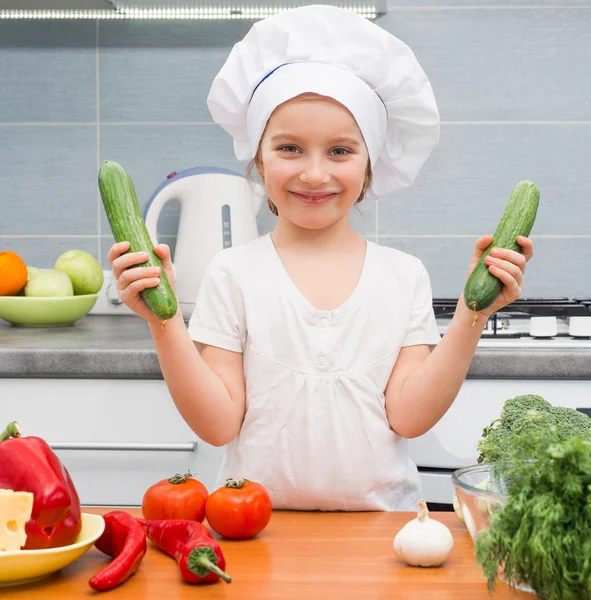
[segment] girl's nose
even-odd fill
[[[310,158],[304,165],[299,177],[302,182],[312,186],[319,186],[328,183],[330,180],[330,175],[327,170],[324,161],[321,159]]]

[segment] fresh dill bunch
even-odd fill
[[[534,432],[515,434],[509,438],[507,457],[494,465],[491,475],[508,483],[509,499],[499,512],[491,516],[490,527],[478,535],[475,546],[476,556],[488,581],[488,589],[492,590],[499,575],[511,586],[526,584],[543,600],[591,600],[591,442],[583,436],[573,437],[563,442],[556,442],[556,428],[549,426]]]

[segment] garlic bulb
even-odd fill
[[[417,518],[405,524],[394,538],[393,547],[398,556],[410,565],[425,567],[439,566],[447,559],[453,547],[453,538],[449,529],[442,523],[430,518],[425,500],[421,499],[418,504],[419,508]]]

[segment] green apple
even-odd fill
[[[41,271],[41,269],[34,267],[30,266],[26,266],[28,275],[27,278],[27,282],[30,281],[31,277],[35,275],[37,273]],[[25,296],[25,289],[23,286],[23,289],[16,295],[21,296]]]
[[[25,287],[24,295],[30,297],[60,297],[73,296],[74,294],[72,282],[68,275],[59,270],[51,269],[46,269],[34,274],[28,281]]]
[[[83,250],[74,249],[66,252],[59,256],[54,266],[54,268],[67,274],[72,282],[75,295],[93,294],[98,292],[102,287],[104,279],[104,274],[100,264],[93,255],[88,252]]]
[[[28,278],[28,282],[31,278],[31,277],[40,272],[41,272],[41,269],[36,267],[31,266],[27,266]]]

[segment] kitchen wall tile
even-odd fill
[[[5,237],[0,234],[0,251],[9,251],[16,252],[24,260],[27,265],[42,268],[52,268],[60,255],[68,250],[77,249],[85,250],[98,259],[99,257],[97,236],[79,237],[75,236],[53,237]]]
[[[96,116],[96,24],[92,22],[50,21],[20,21],[2,20],[0,24],[0,122],[38,121],[43,122],[95,122]]]
[[[101,122],[159,122],[166,121],[185,122],[212,121],[206,105],[206,99],[214,77],[224,63],[233,44],[244,36],[253,22],[231,21],[194,21],[172,22],[144,21],[102,21],[99,27],[100,59],[100,104]]]
[[[83,125],[69,126],[0,126],[0,234],[97,234],[98,212],[96,174],[96,127]]]
[[[591,182],[582,157],[591,156],[591,123],[578,125],[572,124],[535,125],[521,124],[443,125],[440,141],[420,173],[414,185],[393,196],[379,201],[379,234],[482,234],[494,232],[512,190],[518,181],[529,178],[540,188],[540,203],[534,233],[543,234],[591,234]]]
[[[591,257],[591,238],[537,238],[532,236],[536,253],[527,266],[522,297],[591,297],[591,285],[586,275]],[[476,238],[388,238],[381,236],[377,239],[379,244],[407,252],[421,259],[425,265],[430,277],[434,297],[445,298],[459,297],[465,284],[468,266],[473,251]]]
[[[352,208],[351,215],[351,219],[352,227],[361,235],[365,237],[371,238],[377,234],[376,213],[376,207],[377,205],[375,200],[364,199],[362,202]]]
[[[429,275],[434,297],[445,298],[457,298],[462,291],[468,265],[474,245],[475,239],[467,239],[457,238],[453,239],[437,238],[391,238],[379,236],[377,241],[381,245],[394,248],[417,257],[422,260]]]
[[[591,120],[591,80],[588,76],[588,65],[591,61],[591,7],[543,9],[538,8],[510,10],[394,10],[378,20],[378,24],[408,44],[415,53],[432,84],[442,120]]]

